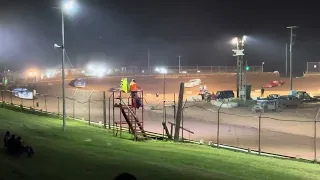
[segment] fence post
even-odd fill
[[[181,112],[182,113],[181,118],[182,134],[182,142],[184,142],[184,106]]]
[[[91,125],[91,111],[90,107],[91,109],[90,104],[90,98],[89,96],[88,103],[88,115],[89,121],[89,125]]]
[[[176,100],[175,96],[175,92],[174,94],[174,102],[173,100],[174,104],[173,108],[174,112],[174,121],[176,117],[176,103],[175,98]],[[172,135],[172,134],[171,133],[171,135]]]
[[[108,128],[111,129],[111,95],[108,99]],[[105,96],[105,91],[104,93],[104,98]]]
[[[259,115],[259,135],[258,144],[259,142],[258,147],[259,155],[261,155],[261,119],[262,111]]]
[[[316,115],[314,123],[314,162],[318,161],[317,160],[317,120],[320,112],[320,108],[319,108]]]
[[[58,118],[60,118],[60,97],[58,97]]]
[[[317,139],[317,119],[315,119],[314,124],[314,162],[317,162],[317,141],[316,143]]]
[[[35,101],[34,96],[32,100],[33,100],[33,107],[35,110]]]
[[[105,130],[106,128],[106,94],[104,90],[103,93],[103,111],[104,125]],[[110,100],[109,102],[109,129],[110,127]]]
[[[74,97],[73,100],[73,120],[75,120],[75,102],[76,102]]]
[[[4,99],[3,90],[1,90],[2,102],[4,102]]]
[[[11,106],[13,104],[12,97],[12,92],[8,91],[10,92],[10,98]]]
[[[45,106],[46,114],[48,112],[47,109],[47,95],[46,94],[44,95],[45,99]]]
[[[181,113],[183,106],[184,89],[184,84],[182,81],[180,84],[179,94],[178,103],[177,115],[175,121],[175,128],[174,141],[179,141],[180,128],[181,122],[181,117],[182,113]]]
[[[219,142],[220,128],[220,110],[225,101],[223,101],[219,107],[218,110],[217,114],[218,112],[217,116],[218,120],[217,118],[217,146],[219,149],[220,142]]]
[[[115,128],[115,105],[114,96],[114,92],[112,92],[112,102],[113,106],[112,104],[112,109],[113,115],[112,113],[113,127],[113,135],[116,133],[114,132],[116,127],[117,128],[116,126]]]

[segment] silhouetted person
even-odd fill
[[[265,91],[263,86],[261,89],[261,97],[264,97],[264,91]]]
[[[15,140],[16,140],[15,134],[12,134],[9,140],[8,141],[8,145],[7,143],[8,147],[7,146],[9,154],[14,154],[15,152],[15,146],[14,148],[15,144]]]
[[[29,156],[27,157],[31,157],[34,153],[33,148],[30,146],[24,146],[23,142],[22,141],[21,137],[18,137],[15,142],[16,155],[20,156],[21,155],[25,153]]]
[[[8,131],[6,131],[6,133],[4,137],[4,147],[7,148],[8,148],[8,144],[10,137],[10,132]]]
[[[127,173],[122,173],[120,174],[113,179],[115,180],[137,180],[137,178],[131,174]]]

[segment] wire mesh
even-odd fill
[[[10,104],[12,100],[12,103],[17,105],[21,105],[22,101],[23,100],[19,98],[15,96],[14,96],[12,92],[8,92],[8,95],[10,99]]]
[[[88,102],[81,102],[76,100],[74,105],[75,107],[75,112],[74,110],[75,118],[84,120],[89,121],[89,115]]]
[[[320,73],[320,62],[307,62],[307,68],[306,73],[312,73],[310,74],[315,73]]]
[[[189,134],[191,140],[200,141],[204,143],[212,142],[216,143],[217,121],[217,114],[218,113],[209,111],[204,108],[199,108],[188,103],[187,103],[183,111],[182,122],[181,126],[185,129],[192,131],[194,134],[190,133],[190,135],[188,131],[183,131],[183,135],[181,130],[180,132],[180,136],[182,136],[186,139],[189,139]],[[210,117],[209,119],[207,118]]]
[[[301,121],[288,120],[286,121],[278,119],[270,118],[261,118],[261,151],[276,154],[286,155],[287,156],[299,158],[313,160],[314,158],[313,151],[314,153],[314,122],[310,121],[305,122]]]
[[[62,106],[60,100],[60,98],[56,96],[47,95],[46,98],[46,107],[48,112],[51,112],[57,114],[61,114],[61,109],[63,109],[59,107]]]
[[[220,109],[219,116],[220,120],[219,121],[219,126],[220,132],[219,139],[219,143],[225,145],[229,145],[235,147],[253,150],[258,150],[259,146],[259,129],[258,118],[257,116],[247,115],[243,115],[235,114],[221,110]]]
[[[35,109],[39,110],[46,111],[46,95],[39,95],[41,94],[37,95],[34,101],[35,105]]]
[[[218,108],[200,103],[185,102],[183,111],[181,127],[185,129],[180,131],[180,137],[197,141],[203,140],[205,144],[210,141],[217,144],[219,136],[219,144],[221,144],[258,151],[260,146],[262,152],[272,153],[312,160],[316,158],[320,160],[320,132],[316,132],[320,127],[320,122],[315,123],[313,119],[306,120],[282,119],[277,119],[266,114],[262,115],[259,122],[259,114],[254,114],[244,113],[241,108],[233,109],[221,109],[218,114]],[[119,121],[122,116],[118,108],[113,108],[113,98],[110,93],[106,93],[105,113],[104,117],[104,95],[102,91],[82,90],[68,89],[66,92],[66,108],[67,116],[90,121],[103,123],[105,116],[107,125],[113,125],[113,120]],[[21,103],[25,107],[33,107],[62,115],[62,98],[50,95],[37,94],[36,99],[32,100],[22,99],[13,95],[11,91],[1,91],[1,100],[10,103],[20,105]],[[169,122],[175,123],[175,113],[173,104],[168,102],[167,106],[163,110],[163,104],[158,104],[159,111],[144,111],[144,124],[145,130],[159,133],[163,132],[161,123],[165,117],[169,131],[171,130]],[[142,117],[141,111],[137,109],[137,117]],[[191,130],[194,134],[187,132],[186,130]],[[174,126],[172,132],[174,134]]]

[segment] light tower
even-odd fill
[[[240,37],[242,38],[237,37],[232,40],[232,43],[236,45],[236,49],[233,49],[234,55],[232,55],[237,57],[237,80],[236,84],[237,90],[237,98],[244,99],[245,101],[246,97],[246,90],[245,88],[246,82],[244,67],[243,59],[244,53],[244,44],[246,40],[246,36]]]

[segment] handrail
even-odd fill
[[[194,132],[190,130],[183,127],[179,127],[183,130],[184,130],[189,133],[194,134]],[[170,124],[176,126],[176,124],[171,122],[167,122]]]
[[[128,109],[135,119],[137,119],[136,115],[135,114],[132,110],[133,109],[129,108],[129,106],[122,100],[124,99],[119,98],[120,102],[120,106],[122,102]]]

